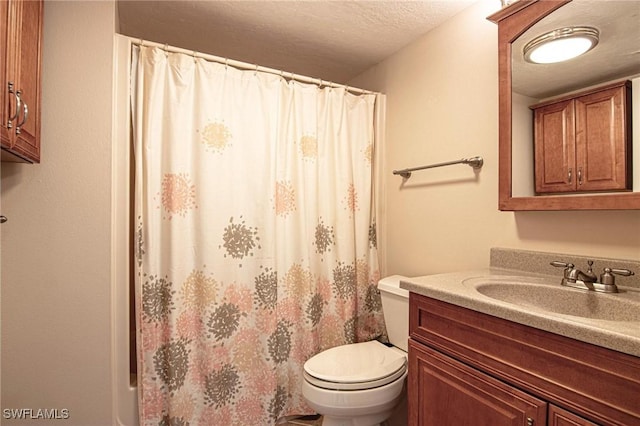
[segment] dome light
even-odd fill
[[[533,63],[547,64],[565,61],[574,58],[583,54],[594,48],[598,44],[599,38],[599,32],[596,28],[583,26],[574,26],[557,29],[539,36],[527,43],[524,47],[524,56],[526,61]]]

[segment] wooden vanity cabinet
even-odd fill
[[[630,129],[631,117],[631,81],[623,81],[580,94],[535,105],[531,107],[534,113],[535,190],[537,194],[596,191],[622,191],[631,189],[631,133]]]
[[[410,293],[410,303],[408,403],[409,426],[486,425],[496,426],[505,425],[531,426],[608,425],[629,426],[640,425],[640,358],[579,341],[488,315],[416,294]]]
[[[40,111],[41,89],[41,56],[43,9],[43,0],[1,0],[0,5],[0,118],[0,144],[2,161],[39,163],[40,159]]]

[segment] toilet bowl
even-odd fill
[[[302,384],[302,394],[309,406],[323,416],[323,426],[376,426],[389,419],[394,409],[405,395],[405,385],[407,372],[408,306],[408,291],[399,288],[400,276],[392,276],[379,281],[378,287],[381,292],[385,317],[393,317],[397,321],[386,321],[390,341],[394,346],[390,346],[377,341],[373,341],[343,345],[326,350],[310,358],[304,365],[304,380]]]

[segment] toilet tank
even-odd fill
[[[407,279],[407,277],[399,275],[394,275],[382,279],[378,281],[378,288],[380,292],[384,317],[389,340],[392,345],[407,352],[408,348],[409,308],[409,293],[407,290],[400,288],[400,280]]]

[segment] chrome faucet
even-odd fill
[[[617,293],[618,289],[615,283],[615,278],[614,274],[625,276],[631,276],[635,273],[627,269],[620,269],[604,268],[603,272],[600,276],[600,282],[598,282],[598,276],[592,271],[593,260],[587,260],[588,269],[585,273],[573,265],[575,264],[556,261],[549,263],[555,267],[565,267],[561,284],[562,285],[586,290],[609,293]]]

